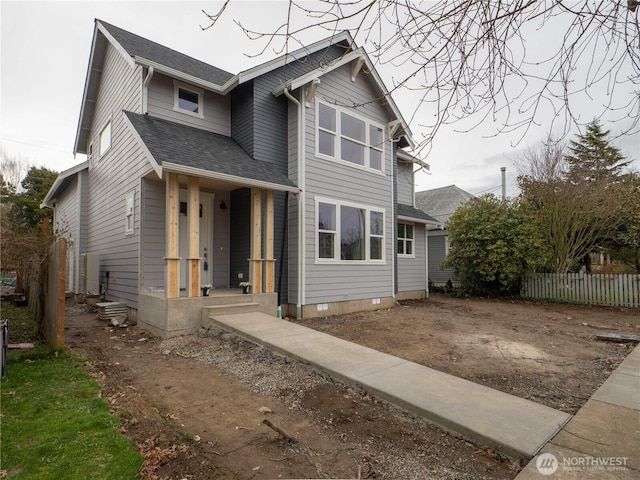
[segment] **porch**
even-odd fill
[[[246,313],[259,312],[274,316],[277,309],[277,293],[243,294],[242,289],[213,289],[208,296],[167,298],[163,291],[151,291],[141,292],[139,298],[138,322],[140,327],[155,335],[165,338],[196,333],[200,327],[209,325],[209,318],[213,315],[224,315],[232,313]]]

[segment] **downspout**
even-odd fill
[[[148,67],[148,71],[143,83],[142,100],[142,113],[147,115],[148,111],[148,89],[149,85],[154,73],[154,67]]]
[[[294,97],[289,91],[289,87],[284,87],[284,95],[297,106],[298,113],[297,118],[298,123],[297,132],[297,151],[298,187],[300,191],[298,194],[298,249],[297,281],[297,292],[296,319],[302,319],[302,307],[305,297],[304,286],[305,264],[305,197],[305,186],[304,135],[304,107],[301,102]]]
[[[392,223],[391,236],[393,244],[392,251],[393,253],[391,275],[391,289],[392,305],[395,306],[397,301],[396,296],[397,287],[396,280],[396,268],[398,255],[397,250],[397,204],[396,189],[398,164],[397,163],[397,145],[391,138],[392,154],[392,171],[391,186],[392,208]]]
[[[428,245],[428,224],[424,224],[425,234],[425,298],[429,298],[430,294],[429,289],[429,271],[428,250],[429,252]]]

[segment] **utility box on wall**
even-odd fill
[[[81,288],[83,294],[92,295],[100,295],[99,272],[99,268],[100,266],[98,253],[81,254],[80,277]]]

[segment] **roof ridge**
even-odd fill
[[[138,39],[175,54],[218,70],[223,73],[233,77],[235,74],[197,58],[179,51],[155,41],[112,24],[96,17],[95,22],[104,26],[111,34],[113,29],[119,32],[135,37]],[[125,45],[122,45],[129,55],[134,56]],[[150,61],[154,59],[146,59]],[[121,42],[116,38],[117,41]]]

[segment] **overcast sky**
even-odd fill
[[[227,13],[224,23],[211,30],[202,31],[200,27],[208,22],[202,11],[215,12],[221,2],[155,1],[131,2],[118,1],[98,2],[12,2],[1,0],[0,4],[1,38],[0,131],[2,144],[7,152],[25,157],[36,163],[61,172],[84,160],[83,156],[73,157],[73,147],[90,51],[94,22],[97,18],[234,73],[248,69],[275,56],[268,53],[257,59],[247,57],[245,53],[256,53],[257,49],[232,22],[234,18],[267,26],[272,14],[286,2],[252,1],[238,0]],[[531,129],[523,140],[519,141],[522,133],[494,137],[495,126],[486,123],[469,133],[456,133],[465,127],[461,124],[441,130],[426,161],[432,166],[430,175],[419,173],[417,191],[454,184],[474,194],[500,191],[500,167],[507,166],[507,195],[515,195],[515,172],[513,161],[525,148],[537,146],[546,136],[549,126],[543,123]],[[640,170],[640,136],[623,138],[615,143],[633,160],[636,170]],[[395,96],[401,111],[409,118],[412,106],[417,100],[407,91]],[[381,68],[379,72],[388,84],[394,72]],[[420,138],[419,121],[411,125],[415,137]],[[311,41],[324,37],[318,32],[307,39]],[[614,134],[617,127],[605,124]]]

